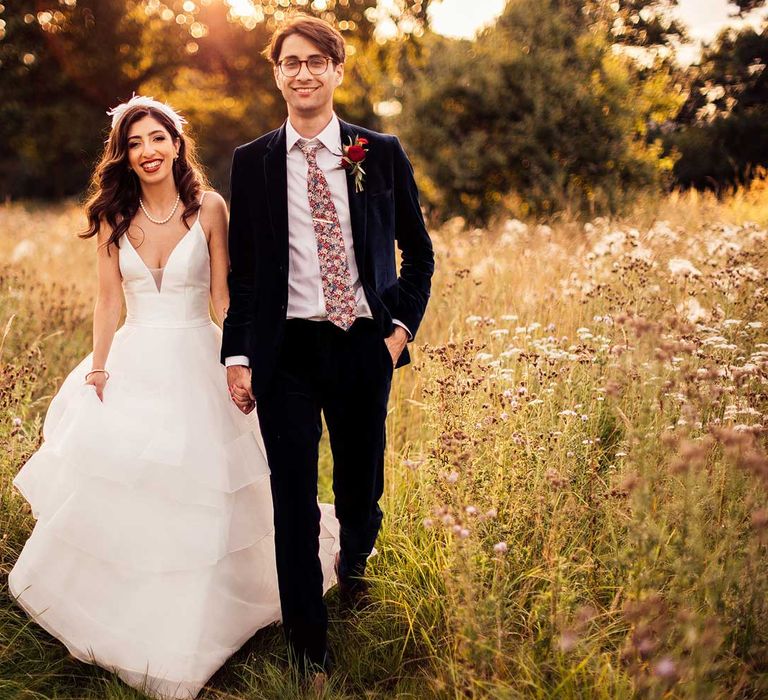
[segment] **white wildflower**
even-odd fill
[[[677,312],[691,323],[699,323],[707,320],[710,316],[709,312],[704,309],[696,298],[692,297],[677,305],[676,308]]]
[[[688,260],[680,258],[671,258],[668,263],[668,270],[674,275],[690,276],[695,277],[701,276],[701,272]]]
[[[508,219],[504,224],[503,229],[504,234],[520,235],[528,233],[528,225],[521,221],[517,219]]]
[[[17,263],[34,255],[36,250],[36,246],[34,242],[28,239],[24,239],[15,246],[11,254],[10,259],[11,263]]]

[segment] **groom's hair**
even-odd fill
[[[264,51],[264,55],[275,65],[278,61],[284,40],[292,34],[299,34],[314,44],[336,64],[344,64],[346,55],[344,40],[340,33],[330,24],[324,20],[297,12],[284,23],[278,26],[273,34],[269,44]]]

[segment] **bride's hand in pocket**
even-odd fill
[[[84,384],[93,386],[100,401],[103,402],[103,397],[104,389],[108,380],[108,375],[100,372],[88,375]]]

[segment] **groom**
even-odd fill
[[[412,169],[398,139],[340,121],[333,111],[333,95],[344,76],[345,44],[340,34],[327,22],[299,14],[276,31],[267,50],[277,85],[287,104],[288,119],[280,128],[236,149],[231,174],[229,309],[224,324],[222,355],[233,400],[245,414],[256,408],[271,470],[277,566],[283,621],[290,654],[300,665],[328,671],[327,626],[319,551],[320,515],[317,500],[318,454],[322,413],[327,424],[333,457],[333,485],[341,548],[336,564],[341,602],[353,608],[366,595],[365,568],[380,527],[386,414],[393,369],[409,362],[407,342],[413,339],[426,309],[434,265],[431,243],[422,216]],[[395,245],[403,255],[398,278],[395,262]],[[342,151],[352,142],[359,148]]]

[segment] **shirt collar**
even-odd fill
[[[313,139],[309,139],[310,142],[317,140],[327,149],[332,153],[337,154],[341,152],[341,136],[339,119],[334,111],[329,122],[319,134]],[[299,140],[303,138],[296,130],[291,123],[290,118],[286,120],[286,152],[290,152]]]

